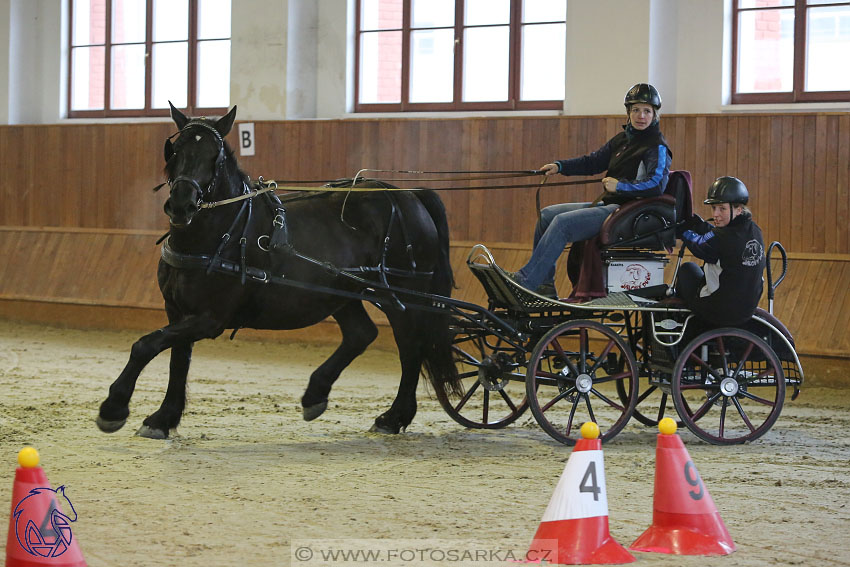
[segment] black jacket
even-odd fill
[[[562,175],[593,175],[607,171],[607,175],[620,180],[615,193],[606,193],[603,199],[604,204],[621,204],[636,198],[659,196],[663,193],[667,183],[672,155],[657,122],[642,130],[636,130],[627,124],[622,132],[612,138],[596,152],[577,158],[555,161]]]
[[[763,273],[765,266],[764,244],[761,230],[747,212],[736,217],[725,227],[717,228],[703,220],[682,234],[682,239],[693,254],[705,262],[703,269],[705,274],[697,298],[684,298],[689,308],[702,318],[717,325],[732,326],[743,324],[753,315],[763,291]]]

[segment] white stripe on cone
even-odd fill
[[[541,522],[588,518],[608,515],[607,495],[602,450],[589,450],[572,452],[545,512]]]

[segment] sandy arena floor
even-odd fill
[[[525,553],[571,450],[551,440],[528,415],[501,431],[466,430],[451,420],[421,386],[419,413],[406,434],[391,436],[367,433],[375,417],[389,406],[397,385],[398,363],[394,353],[371,349],[341,376],[326,414],[311,424],[301,420],[299,400],[309,374],[332,350],[331,346],[218,340],[197,345],[190,374],[189,405],[176,437],[164,442],[133,437],[143,418],[157,408],[165,392],[168,354],[155,359],[139,380],[127,427],[111,435],[100,433],[93,421],[99,405],[124,364],[137,333],[65,330],[0,321],[0,475],[0,509],[9,510],[17,450],[30,443],[41,451],[43,467],[54,488],[63,484],[80,517],[72,529],[90,566],[145,566],[390,565],[412,558],[408,565],[516,565],[506,560]],[[636,565],[698,566],[850,565],[850,390],[806,388],[796,401],[788,401],[776,426],[763,439],[746,446],[714,447],[683,431],[682,438],[739,549],[732,556],[705,558],[637,553]],[[628,546],[652,521],[655,432],[633,421],[604,451],[611,533],[621,543]],[[320,559],[328,549],[374,549],[373,561],[351,556],[324,563]],[[462,562],[460,558],[484,558],[494,561]]]

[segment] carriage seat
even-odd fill
[[[690,172],[685,171],[670,171],[665,192],[662,196],[630,201],[620,207],[606,219],[600,232],[600,245],[603,250],[640,248],[654,250],[672,250],[675,244],[675,224],[692,216],[692,205]]]

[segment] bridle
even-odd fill
[[[179,137],[193,128],[202,128],[212,133],[218,145],[218,152],[215,162],[213,175],[206,187],[202,188],[196,179],[184,175],[180,175],[174,178],[169,178],[166,182],[171,190],[178,183],[182,182],[190,184],[197,191],[198,199],[196,203],[199,209],[209,208],[216,205],[204,199],[212,195],[217,185],[226,157],[224,140],[221,134],[212,126],[205,121],[196,119],[188,122],[177,132],[167,138],[164,145],[164,156],[167,163],[177,153],[171,138]],[[243,182],[243,190],[247,192],[247,187]]]

